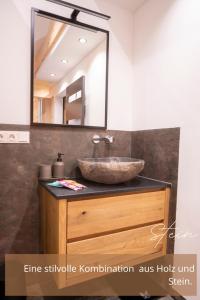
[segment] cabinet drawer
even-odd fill
[[[160,240],[159,242],[152,239],[155,233],[160,234],[158,224],[154,229],[152,225],[130,230],[89,239],[76,242],[67,243],[67,256],[68,264],[78,267],[82,265],[89,266],[115,266],[120,265],[133,266],[142,262],[150,260],[163,255],[164,241]],[[68,285],[72,285],[105,275],[100,272],[95,273],[90,272],[88,273],[67,273],[67,277]]]
[[[151,254],[162,251],[163,247],[163,240],[158,241],[154,240],[156,232],[159,236],[161,232],[160,230],[163,227],[163,223],[160,223],[152,225],[124,231],[103,236],[97,237],[75,242],[67,243],[67,254],[95,254],[102,255],[106,254],[123,255],[128,254],[141,256]]]
[[[153,222],[158,222],[164,220],[164,208],[166,193],[166,191],[156,191],[158,192],[153,192],[133,194],[121,195],[106,197],[101,197],[87,200],[73,201],[68,201],[68,215],[67,238],[68,240],[102,233],[111,232],[115,230],[141,225]]]

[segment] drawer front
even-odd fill
[[[142,256],[159,252],[163,250],[163,241],[162,239],[155,241],[155,236],[156,234],[160,236],[161,232],[161,228],[163,228],[163,223],[159,223],[157,224],[151,225],[134,229],[124,231],[103,236],[97,237],[75,242],[67,243],[67,254],[95,254],[102,255],[106,254],[123,255],[127,254],[132,255],[137,255]]]
[[[164,241],[157,241],[153,240],[154,234],[160,234],[160,229],[156,226],[163,224],[159,224],[154,226],[152,225],[103,236],[84,240],[76,242],[67,243],[67,256],[68,264],[78,267],[82,265],[89,266],[99,266],[97,265],[106,266],[115,266],[120,265],[133,266],[163,255]],[[91,272],[87,273],[67,273],[67,279],[68,285],[72,285],[105,275],[102,273],[96,273]]]
[[[87,200],[74,201],[68,202],[68,215],[67,238],[68,240],[102,233],[111,232],[118,229],[127,228],[154,222],[162,221],[164,218],[164,208],[166,193],[164,190],[155,192],[132,194],[99,198]]]

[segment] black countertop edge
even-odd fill
[[[57,188],[46,185],[53,180],[45,181],[39,180],[39,184],[47,190],[53,197],[57,199],[79,200],[82,198],[85,198],[93,196],[106,196],[112,194],[119,194],[133,192],[133,193],[144,192],[149,192],[163,190],[167,188],[171,188],[173,186],[170,183],[157,180],[141,176],[138,176],[134,179],[126,183],[122,184],[110,185],[100,184],[88,181],[82,178],[72,178],[70,179],[75,180],[87,186],[87,188],[83,190],[77,192],[64,188]]]

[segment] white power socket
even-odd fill
[[[30,132],[28,131],[0,131],[0,143],[8,144],[9,143],[22,143],[22,144],[26,143],[30,143]]]

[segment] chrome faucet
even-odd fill
[[[115,137],[111,136],[108,135],[104,137],[100,137],[99,135],[94,135],[92,139],[92,141],[94,144],[98,144],[102,141],[103,141],[107,144],[112,144],[114,142],[114,138]]]

